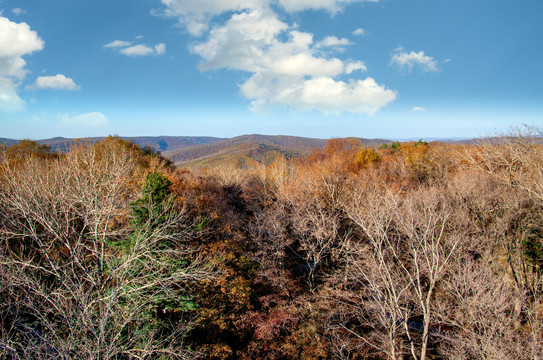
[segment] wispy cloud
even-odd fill
[[[100,112],[90,112],[74,116],[64,115],[61,120],[61,125],[66,126],[75,126],[80,127],[93,128],[102,127],[108,125],[109,121],[105,115]]]
[[[352,43],[349,39],[345,38],[338,38],[335,36],[329,36],[320,41],[314,46],[317,48],[331,48],[335,50],[340,52],[344,51],[346,46],[352,45]]]
[[[379,0],[313,0],[279,0],[279,4],[288,12],[297,12],[307,10],[324,10],[329,12],[335,14],[344,10],[345,6],[351,3],[364,2],[378,2]]]
[[[163,55],[166,51],[165,44],[161,43],[152,48],[144,44],[137,45],[121,49],[119,52],[124,55],[129,56],[135,56],[158,55]]]
[[[414,52],[415,51],[406,52],[403,47],[398,47],[392,55],[390,64],[396,66],[403,71],[407,70],[408,72],[412,72],[415,67],[418,67],[421,71],[426,72],[436,72],[440,71],[438,66],[438,62],[432,57],[425,55],[424,51]]]
[[[162,55],[166,53],[166,45],[163,43],[158,44],[153,47],[143,44],[132,45],[131,41],[116,40],[105,45],[104,44],[104,48],[111,48],[118,49],[119,53],[131,57],[153,55]]]
[[[109,43],[105,45],[104,44],[104,48],[117,48],[128,47],[132,45],[132,43],[128,41],[116,40],[114,41]]]
[[[425,112],[426,110],[426,108],[418,106],[416,106],[411,110],[414,112]]]
[[[18,16],[19,16],[26,13],[26,10],[19,8],[13,8],[11,12]]]
[[[366,32],[363,28],[359,28],[355,30],[354,30],[352,34],[356,36],[362,36],[366,34]]]

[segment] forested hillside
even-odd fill
[[[245,135],[210,143],[192,146],[163,152],[164,156],[172,160],[177,166],[193,168],[207,168],[227,164],[245,168],[260,164],[268,165],[280,158],[292,159],[308,155],[312,150],[325,148],[327,140],[301,137],[289,136]],[[371,139],[354,139],[362,145],[375,147],[384,144],[391,144],[391,140]]]
[[[49,147],[28,140],[0,149],[0,359],[407,359],[537,359],[543,357],[543,147],[539,130],[523,127],[506,136],[470,145],[417,142],[384,144],[378,148],[362,144],[356,139],[332,139],[323,147],[290,159],[279,151],[270,163],[255,161],[242,168],[232,163],[200,170],[180,170],[156,151],[113,136],[98,142],[75,142],[66,153],[53,153]]]

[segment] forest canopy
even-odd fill
[[[0,359],[424,359],[535,359],[543,357],[543,148],[540,129],[524,127],[474,145],[455,145],[418,141],[366,148],[354,139],[331,139],[325,148],[295,159],[278,157],[269,165],[255,163],[242,169],[227,165],[203,170],[177,169],[158,152],[112,136],[98,143],[79,141],[63,154],[28,140],[0,150]]]

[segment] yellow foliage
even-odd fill
[[[366,148],[362,147],[356,154],[354,160],[354,161],[356,165],[362,168],[366,168],[371,165],[377,163],[381,161],[381,156],[378,152],[371,148]]]

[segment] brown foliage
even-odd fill
[[[0,179],[1,250],[0,256],[1,310],[0,356],[22,354],[28,357],[151,358],[190,357],[183,342],[207,359],[496,359],[500,358],[539,359],[543,356],[543,158],[539,134],[521,132],[468,147],[424,142],[396,144],[386,149],[363,148],[356,140],[332,139],[325,148],[299,160],[275,159],[270,165],[241,169],[226,165],[198,173],[175,170],[157,156],[113,137],[93,147],[83,143],[59,157],[28,155],[18,157],[4,155]],[[135,229],[130,206],[140,195],[140,186],[148,172],[164,173],[171,183],[169,199],[160,207],[147,203],[148,209],[168,209],[157,215],[166,222]],[[144,332],[146,323],[154,325],[155,333]]]

